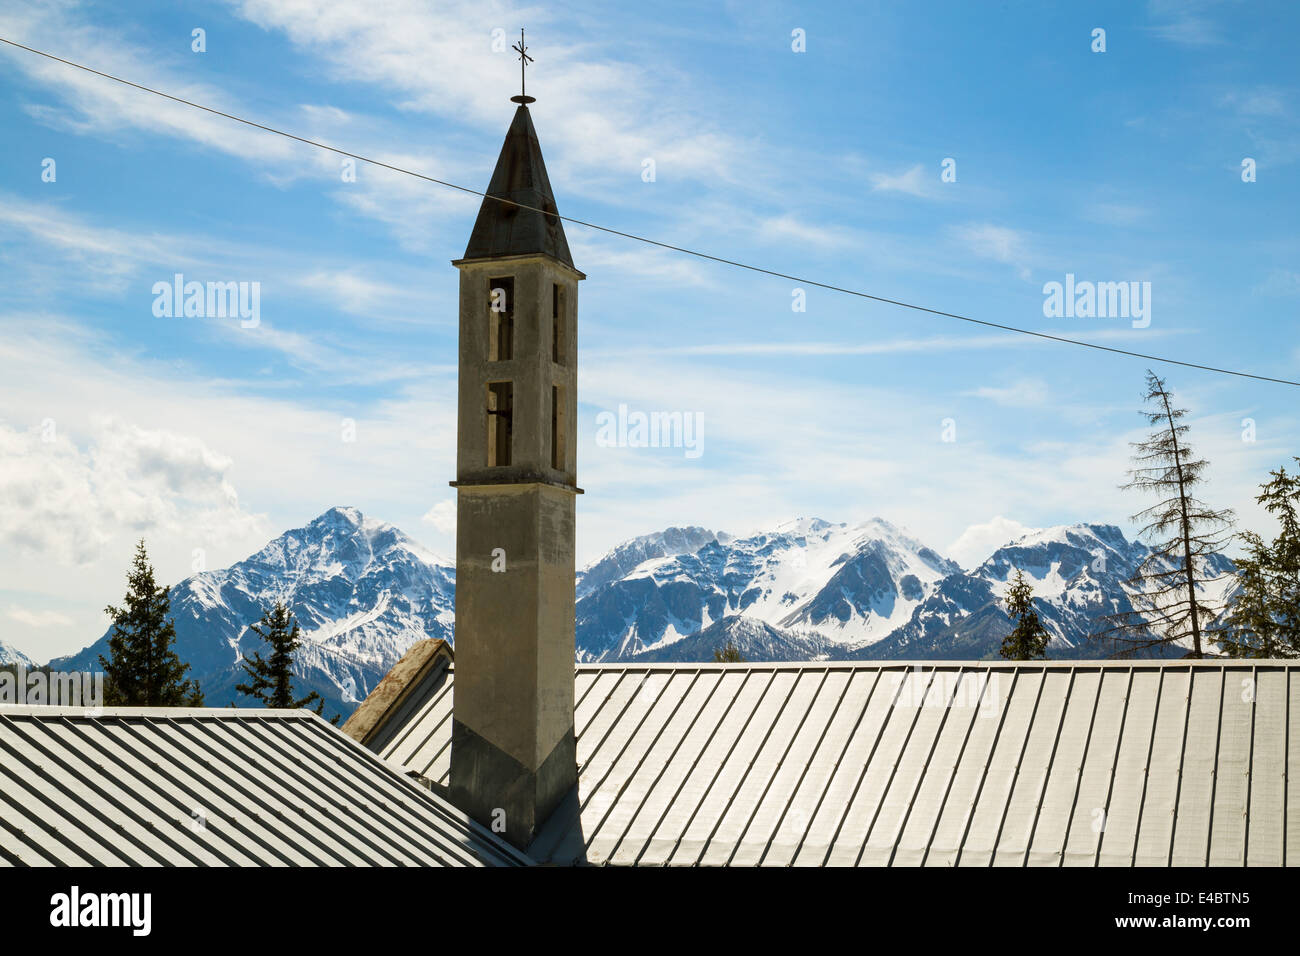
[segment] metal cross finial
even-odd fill
[[[535,98],[526,95],[525,74],[527,64],[533,62],[533,58],[527,55],[527,48],[524,41],[524,30],[522,27],[520,42],[512,47],[519,55],[521,66],[521,95],[510,98],[514,102],[525,104],[535,102]]]

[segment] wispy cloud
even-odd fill
[[[873,190],[887,192],[899,192],[926,199],[938,198],[941,194],[938,174],[933,170],[929,170],[918,164],[899,174],[875,173],[870,176]]]
[[[1153,24],[1149,29],[1154,35],[1163,40],[1183,46],[1200,47],[1223,43],[1222,29],[1205,13],[1216,4],[1218,0],[1148,0],[1148,14]]]
[[[1252,118],[1265,117],[1280,117],[1290,114],[1286,95],[1279,89],[1268,87],[1256,87],[1223,93],[1219,101],[1220,105],[1236,111],[1244,117]]]
[[[972,396],[989,400],[1003,406],[1019,408],[1041,407],[1048,401],[1049,391],[1047,384],[1039,379],[1024,379],[1005,386],[985,386],[963,393]]]
[[[1026,236],[1020,231],[1009,227],[987,223],[974,223],[951,228],[952,235],[976,255],[1013,266],[1021,279],[1028,280],[1030,276]]]
[[[72,618],[67,615],[51,610],[43,610],[33,611],[17,605],[11,605],[5,610],[6,617],[18,623],[34,629],[41,629],[53,627],[68,627],[74,623]]]

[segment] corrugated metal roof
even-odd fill
[[[334,866],[365,865],[528,865],[531,861],[443,800],[407,778],[308,710],[116,708],[93,713],[76,707],[0,707],[0,864],[93,866],[242,865]]]
[[[1300,746],[1300,682],[1292,680],[1296,665],[1278,661],[1132,662],[698,665],[579,666],[576,673],[579,791],[546,824],[528,852],[537,861],[651,865],[1276,865],[1300,862],[1300,804],[1287,778]],[[385,759],[445,786],[449,771],[454,666],[425,676],[368,743]]]

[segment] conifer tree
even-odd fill
[[[1154,430],[1145,441],[1133,443],[1135,467],[1130,470],[1130,481],[1122,487],[1162,495],[1160,501],[1130,518],[1145,523],[1138,535],[1151,549],[1130,578],[1132,610],[1109,616],[1111,627],[1105,631],[1120,647],[1122,656],[1191,642],[1190,658],[1204,657],[1208,635],[1204,632],[1218,610],[1202,602],[1200,587],[1219,578],[1208,571],[1209,558],[1221,554],[1231,536],[1232,510],[1214,510],[1195,496],[1195,489],[1204,482],[1208,461],[1194,458],[1186,439],[1189,427],[1181,422],[1187,410],[1175,407],[1165,382],[1148,369],[1145,416]]]
[[[1271,480],[1263,484],[1256,500],[1278,519],[1281,530],[1271,544],[1254,532],[1246,531],[1240,535],[1246,547],[1246,554],[1237,560],[1239,590],[1229,607],[1221,634],[1221,646],[1230,657],[1300,657],[1300,517],[1296,514],[1300,499],[1300,472],[1289,476],[1284,467],[1270,472]]]
[[[1000,651],[1001,658],[1011,660],[1031,660],[1045,658],[1050,635],[1042,625],[1032,599],[1032,586],[1024,580],[1022,572],[1017,568],[1014,581],[1010,583],[1005,599],[1008,615],[1017,622],[1014,630],[1002,640]]]
[[[746,661],[733,641],[729,639],[725,645],[719,648],[714,650],[714,662],[719,663],[742,663]]]
[[[190,666],[181,661],[174,649],[175,633],[170,613],[169,588],[157,586],[142,538],[138,544],[131,569],[128,574],[128,586],[123,605],[119,608],[110,605],[104,609],[112,620],[113,630],[108,643],[109,657],[99,656],[99,662],[105,673],[105,703],[115,706],[202,706],[203,700],[197,681],[185,678]]]
[[[295,698],[292,687],[293,676],[292,669],[296,653],[301,645],[299,625],[283,602],[278,601],[263,613],[262,618],[249,628],[270,648],[270,656],[264,659],[259,651],[254,651],[252,658],[240,662],[251,680],[251,684],[237,684],[236,691],[263,702],[267,707],[297,709],[316,703],[315,714],[322,714],[324,701],[318,693],[313,691],[303,698]]]

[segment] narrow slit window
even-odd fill
[[[553,286],[552,307],[552,361],[558,364],[564,364],[565,305],[564,288],[556,282]]]
[[[512,437],[513,389],[512,382],[494,382],[487,385],[487,454],[489,467],[507,466],[511,463]]]
[[[494,361],[505,361],[512,359],[513,347],[514,313],[514,286],[512,276],[489,279],[489,360]]]
[[[559,471],[566,471],[566,458],[565,439],[567,431],[566,424],[566,411],[564,401],[564,389],[560,386],[552,386],[551,393],[551,432],[552,468]]]

